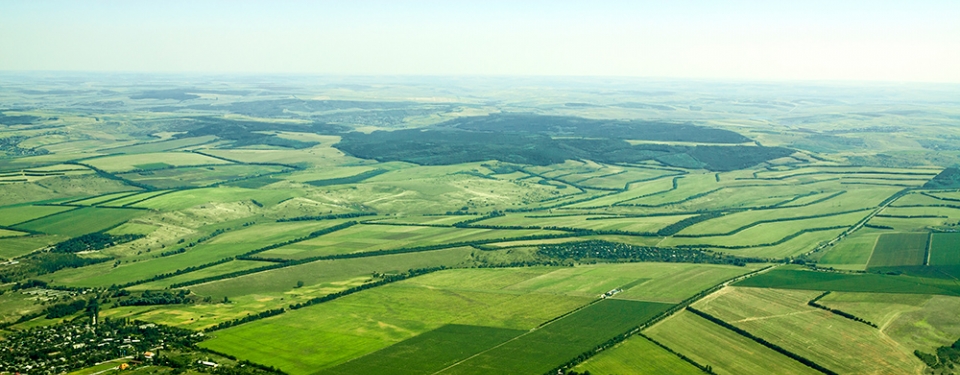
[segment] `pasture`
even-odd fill
[[[28,235],[23,236],[0,238],[0,259],[8,259],[22,256],[44,247],[60,241],[62,237],[50,235]]]

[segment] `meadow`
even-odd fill
[[[927,260],[928,244],[930,240],[930,233],[887,233],[879,236],[874,249],[867,266],[868,268],[883,267],[910,266],[924,265]]]
[[[938,266],[945,265],[960,265],[960,234],[950,233],[932,233],[931,238],[929,264]]]

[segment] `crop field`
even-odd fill
[[[562,232],[534,230],[512,230],[466,229],[430,227],[374,225],[359,225],[344,230],[261,253],[260,256],[267,258],[301,259],[309,257],[393,249],[414,246],[425,246],[485,240],[504,239],[545,234],[557,234]]]
[[[88,270],[81,269],[67,269],[47,276],[48,278],[67,285],[84,286],[109,286],[113,284],[122,284],[145,279],[153,276],[220,260],[273,244],[305,236],[314,231],[331,227],[339,223],[335,221],[308,222],[276,223],[266,224],[225,233],[186,251],[166,256],[157,255],[140,259],[136,262],[124,263],[116,267],[104,265],[90,266]]]
[[[259,190],[239,188],[219,187],[215,188],[180,190],[166,194],[158,195],[144,201],[131,205],[131,207],[138,207],[164,211],[174,211],[217,202],[235,202],[253,199],[265,205],[273,205],[298,193],[284,190]]]
[[[696,303],[695,307],[724,321],[771,342],[827,368],[840,373],[915,373],[921,370],[923,365],[913,354],[911,350],[885,338],[879,331],[867,325],[844,318],[827,311],[807,306],[806,302],[819,294],[813,291],[792,291],[752,288],[729,288]],[[811,334],[806,331],[806,327],[831,327]]]
[[[173,150],[182,148],[211,142],[217,139],[213,136],[203,136],[199,137],[193,137],[170,140],[136,144],[128,146],[110,148],[101,150],[106,152],[113,153],[134,154],[155,153]]]
[[[25,255],[41,248],[59,241],[62,237],[47,235],[28,235],[14,237],[0,238],[0,259],[8,259]]]
[[[426,332],[383,349],[334,367],[319,371],[317,374],[342,375],[386,373],[397,374],[429,374],[437,372],[462,360],[498,345],[523,334],[524,331],[499,328],[459,325],[446,325],[434,330]]]
[[[167,289],[170,285],[189,281],[202,279],[265,266],[272,264],[268,262],[243,260],[234,260],[210,267],[176,276],[142,284],[134,285],[126,289],[131,290],[152,290]]]
[[[667,304],[618,300],[605,300],[589,306],[473,357],[447,368],[439,373],[448,374],[527,373],[531,374],[548,372],[559,362],[585,352],[604,342],[608,338],[627,331],[642,324],[671,306]]]
[[[869,213],[860,211],[851,213],[799,220],[768,222],[746,227],[731,235],[719,235],[703,237],[672,237],[665,240],[662,244],[667,246],[688,245],[726,247],[755,247],[773,244],[801,231],[813,228],[828,228],[852,226]]]
[[[24,232],[5,229],[0,229],[0,238],[11,237],[26,235],[27,233]]]
[[[148,153],[128,155],[110,156],[87,160],[86,163],[100,169],[110,172],[122,172],[137,169],[162,169],[170,167],[178,167],[204,165],[229,164],[230,163],[222,160],[194,153],[184,152],[168,152],[166,153]],[[158,160],[163,161],[158,163]]]
[[[166,189],[178,187],[192,187],[205,186],[228,180],[247,178],[260,175],[279,172],[284,168],[276,166],[238,165],[226,165],[222,166],[211,166],[192,168],[187,167],[118,174],[118,176],[159,189]]]
[[[960,306],[960,298],[947,296],[865,293],[831,293],[819,301],[821,304],[847,312],[876,324],[881,328],[882,332],[909,350],[920,350],[924,352],[934,352],[937,347],[952,344],[954,337],[960,336],[960,317],[955,313]]]
[[[848,229],[842,228],[839,229],[818,230],[806,232],[798,235],[786,241],[770,246],[761,246],[730,250],[729,253],[741,256],[749,257],[747,256],[770,258],[776,259],[786,257],[794,257],[808,252],[814,249],[821,244],[831,241]]]
[[[612,216],[561,216],[507,215],[481,221],[474,224],[497,226],[528,226],[574,228],[578,228],[602,231],[607,230],[640,233],[653,233],[669,225],[694,215],[673,215],[620,218]]]
[[[204,342],[202,346],[226,353],[242,353],[258,362],[277,366],[293,374],[306,373],[348,361],[358,356],[374,352],[389,345],[448,324],[477,325],[511,329],[529,330],[544,322],[587,303],[591,299],[545,294],[521,294],[437,289],[408,285],[402,282],[351,295],[334,301],[294,311],[260,321],[218,331],[214,338]],[[285,332],[278,336],[275,332]]]
[[[108,194],[89,198],[80,200],[69,201],[69,204],[74,205],[89,206],[93,206],[98,205],[104,202],[110,201],[138,194],[138,191],[133,191],[131,192],[124,192]]]
[[[954,233],[932,233],[931,238],[929,264],[937,266],[946,265],[960,265],[960,234]]]
[[[687,311],[683,311],[655,325],[643,332],[657,341],[705,366],[711,366],[716,373],[722,375],[762,375],[774,373],[781,374],[821,374],[819,372],[749,339]],[[642,339],[635,337],[628,340],[628,342]],[[611,353],[616,353],[619,348],[615,348]]]
[[[830,291],[918,294],[932,294],[952,296],[960,296],[960,288],[951,280],[937,279],[907,276],[900,276],[869,274],[847,274],[818,272],[782,267],[780,268],[736,283],[737,286],[765,288]]]
[[[926,260],[928,243],[930,238],[930,233],[889,233],[880,235],[867,266],[868,268],[881,267],[912,266],[925,264]]]
[[[632,184],[626,191],[610,195],[580,203],[573,204],[568,207],[572,208],[599,207],[607,206],[618,203],[629,201],[644,196],[668,191],[672,189],[673,183],[673,177],[665,177],[636,184]]]
[[[642,337],[632,337],[619,345],[607,350],[579,365],[574,369],[579,372],[589,371],[590,373],[597,374],[678,375],[695,375],[703,373],[700,369]]]
[[[36,219],[42,217],[51,215],[68,210],[73,209],[73,207],[51,206],[16,206],[10,207],[0,208],[0,226],[12,226],[27,221]]]
[[[66,211],[18,225],[16,228],[50,234],[69,236],[77,236],[109,228],[144,214],[141,210],[87,207],[84,208]],[[89,220],[92,216],[95,220]]]
[[[844,239],[825,252],[819,261],[822,265],[834,267],[843,266],[849,266],[860,269],[865,269],[879,237],[883,233],[877,230],[866,228]]]

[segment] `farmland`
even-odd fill
[[[481,373],[716,374],[817,373],[817,366],[840,373],[923,373],[925,364],[912,351],[931,353],[960,339],[960,285],[960,195],[953,184],[960,158],[952,145],[923,146],[960,139],[956,110],[940,101],[910,104],[895,96],[861,103],[859,98],[887,93],[870,90],[821,101],[776,88],[749,98],[721,86],[678,84],[645,95],[611,86],[596,92],[577,86],[479,85],[466,81],[447,88],[401,83],[316,84],[292,79],[273,85],[229,80],[185,86],[164,80],[150,87],[89,81],[90,91],[75,91],[68,83],[39,80],[0,85],[0,99],[18,108],[0,108],[0,338],[96,318],[179,329],[200,343],[161,354],[162,358],[215,358],[241,373],[337,374],[477,374]],[[97,365],[74,369],[94,373],[105,368]]]

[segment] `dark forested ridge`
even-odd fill
[[[472,131],[485,132],[520,133],[531,133],[563,136],[661,141],[675,141],[736,144],[750,142],[750,139],[738,133],[726,130],[699,126],[688,123],[677,123],[649,121],[600,120],[566,116],[549,116],[529,114],[494,114],[486,116],[466,117],[458,118],[439,125],[441,127],[449,127]]]
[[[630,145],[627,141],[612,139],[557,139],[545,134],[525,132],[491,132],[469,131],[446,128],[441,130],[426,130],[414,129],[391,131],[379,131],[367,134],[357,132],[344,134],[341,141],[334,147],[357,157],[382,161],[404,161],[424,165],[444,165],[491,160],[522,164],[543,165],[562,163],[566,160],[585,159],[609,163],[633,163],[648,160],[656,160],[668,165],[689,168],[701,168],[716,171],[728,171],[752,166],[768,160],[789,156],[794,150],[777,147],[745,146],[712,146],[708,145],[688,146],[653,144]]]

